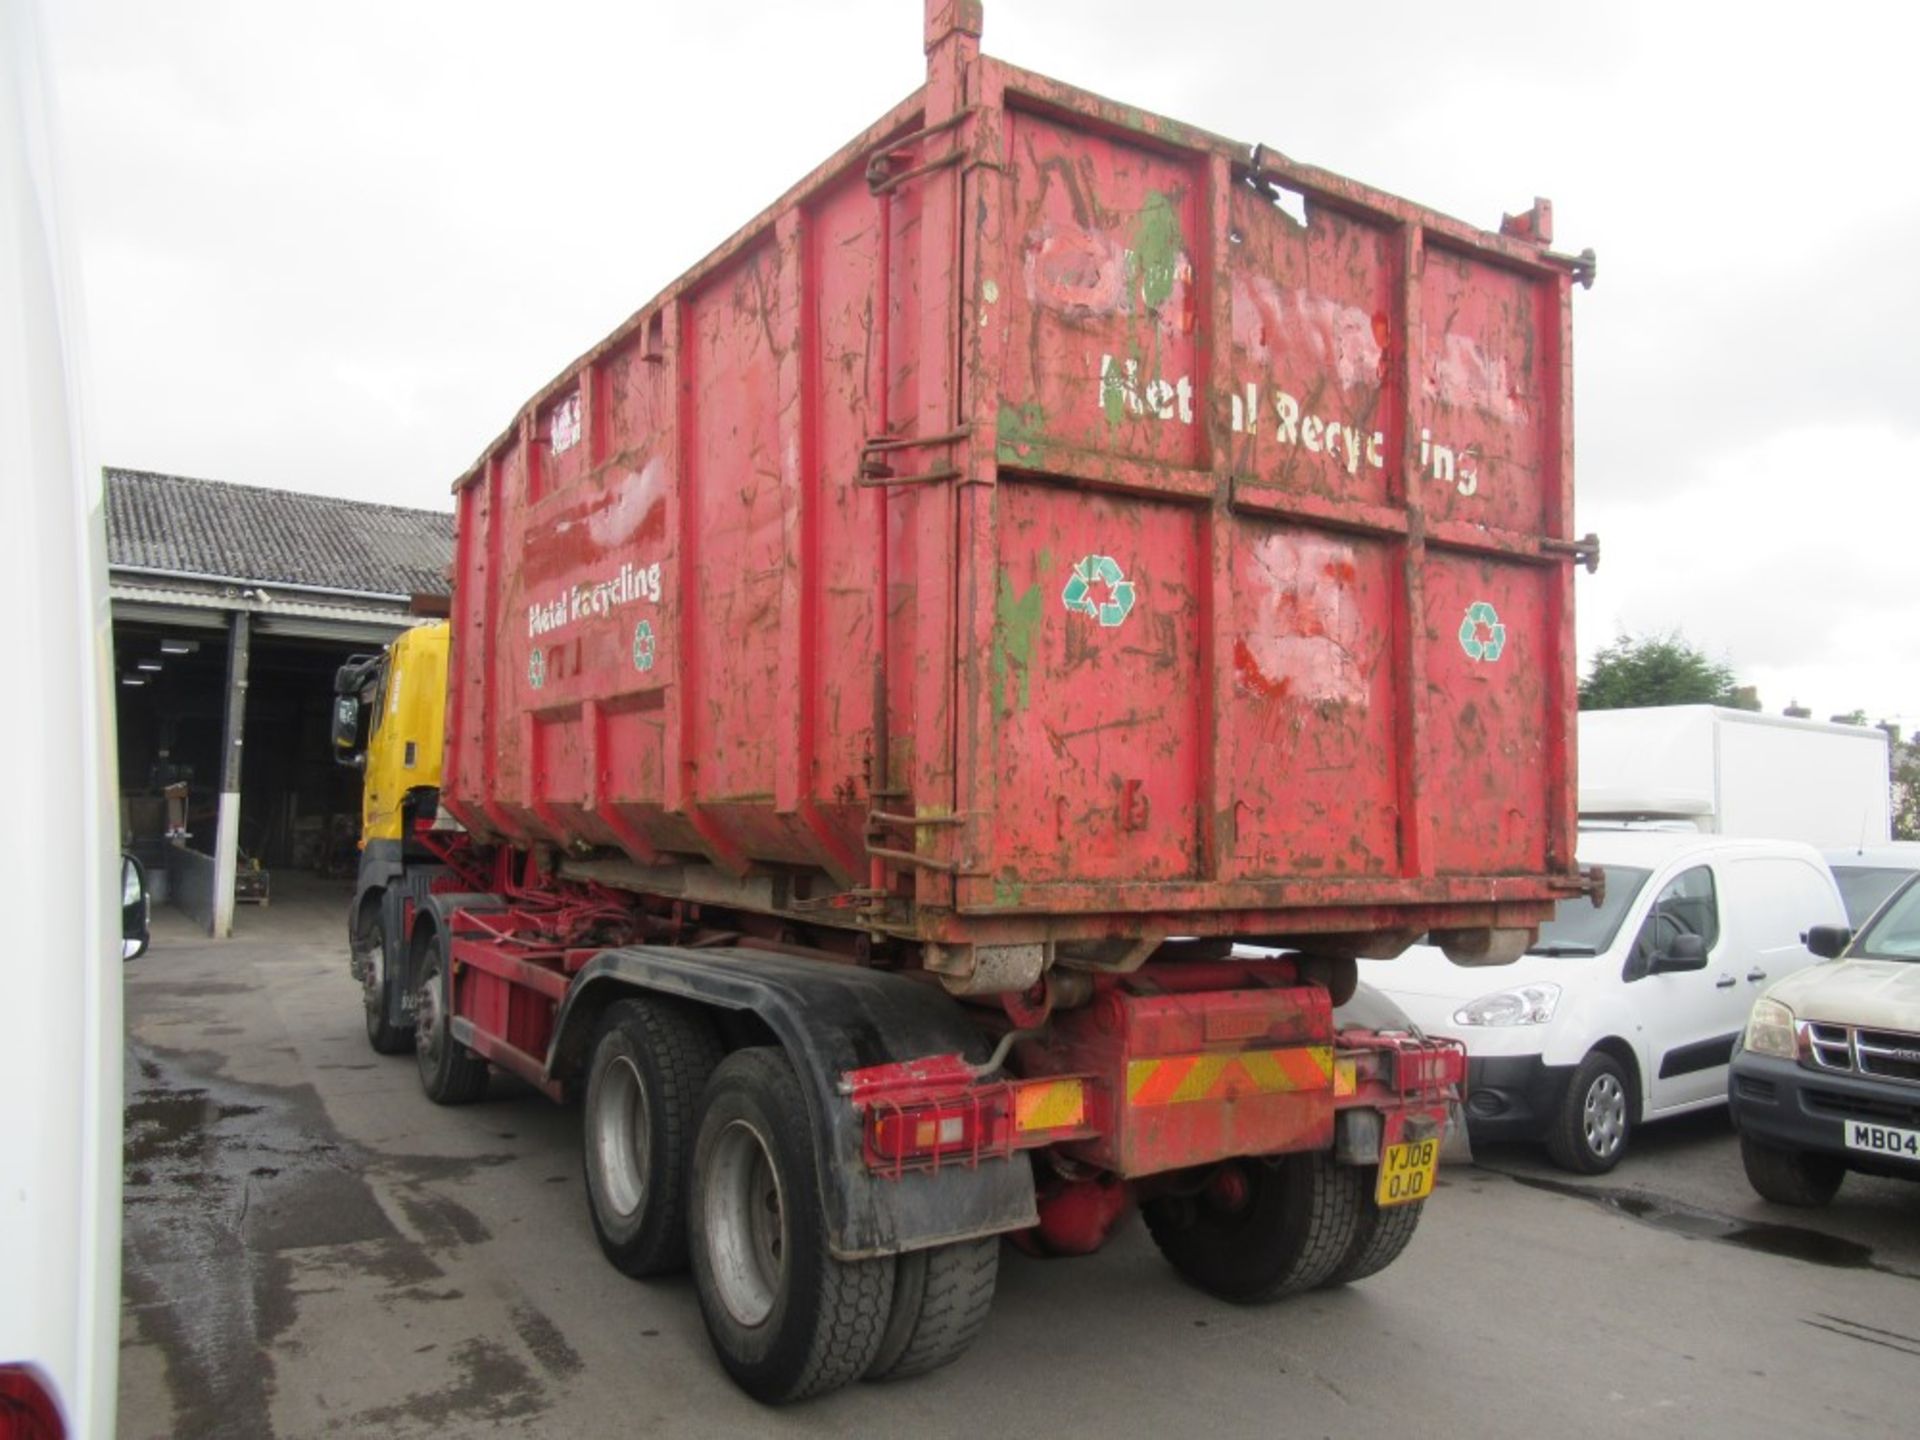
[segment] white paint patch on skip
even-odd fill
[[[1032,230],[1025,239],[1023,271],[1028,302],[1081,318],[1127,312],[1131,308],[1128,281],[1130,252],[1123,240],[1103,232],[1046,224]]]
[[[1511,380],[1504,356],[1487,354],[1470,336],[1447,332],[1426,379],[1425,388],[1429,400],[1457,409],[1473,409],[1510,426],[1524,426],[1529,420],[1529,407]]]
[[[658,502],[657,495],[664,482],[663,462],[655,456],[640,471],[609,487],[604,503],[587,515],[586,524],[589,538],[598,549],[605,550],[627,544],[636,535],[652,507]]]
[[[1383,350],[1376,334],[1374,318],[1367,310],[1297,287],[1282,287],[1269,276],[1245,276],[1240,315],[1257,317],[1251,325],[1241,319],[1236,337],[1246,348],[1250,357],[1267,368],[1277,368],[1282,359],[1308,362],[1316,369],[1334,374],[1343,388],[1378,386],[1382,381]]]
[[[550,440],[552,453],[559,455],[573,448],[582,439],[582,408],[579,393],[575,391],[553,409],[550,427]]]
[[[1255,603],[1258,622],[1243,638],[1249,654],[1268,684],[1285,685],[1291,697],[1311,701],[1366,705],[1369,684],[1360,659],[1366,648],[1366,626],[1356,593],[1358,573],[1352,544],[1331,538],[1278,531],[1257,543],[1244,573],[1250,585],[1260,587]]]

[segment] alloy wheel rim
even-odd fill
[[[416,1005],[416,1042],[419,1053],[431,1057],[435,1054],[436,1041],[439,1028],[439,1000],[437,984],[437,971],[428,974],[419,989]]]
[[[367,951],[362,963],[363,1000],[369,1012],[376,1014],[381,1010],[381,993],[384,965],[384,934],[377,928],[370,933]]]
[[[703,1204],[709,1262],[718,1297],[730,1316],[743,1327],[754,1328],[766,1322],[783,1290],[790,1251],[781,1178],[764,1137],[749,1122],[737,1119],[729,1123],[713,1144]]]
[[[594,1118],[594,1146],[604,1189],[614,1213],[624,1219],[635,1215],[644,1204],[650,1155],[650,1114],[645,1087],[631,1057],[623,1055],[616,1057],[601,1077]]]
[[[1617,1154],[1624,1142],[1626,1123],[1626,1099],[1624,1090],[1617,1078],[1611,1074],[1602,1074],[1596,1078],[1589,1088],[1583,1105],[1583,1128],[1588,1147],[1597,1158],[1608,1159]]]

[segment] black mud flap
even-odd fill
[[[366,841],[358,863],[355,888],[348,912],[348,930],[350,947],[358,942],[361,918],[371,894],[384,896],[390,887],[401,881],[405,870],[401,841],[380,839]]]
[[[418,980],[412,935],[407,926],[407,906],[412,905],[416,925],[422,911],[432,910],[443,929],[454,911],[461,908],[496,910],[503,907],[499,897],[485,894],[433,894],[430,886],[447,872],[444,866],[414,866],[387,888],[382,897],[385,974],[395,978],[385,988],[386,1019],[392,1025],[410,1029],[414,1026]]]
[[[959,1053],[976,1062],[986,1059],[988,1042],[960,1005],[935,987],[895,974],[749,949],[642,946],[602,952],[582,970],[556,1020],[548,1076],[561,1079],[582,1056],[588,1031],[609,987],[623,986],[684,997],[719,1008],[753,1012],[783,1043],[803,1083],[817,1138],[816,1161],[833,1254],[842,1259],[868,1258],[1029,1227],[1037,1222],[1031,1166],[1023,1155],[890,1178],[871,1173],[864,1162],[861,1121],[837,1085],[847,1071],[938,1054]]]

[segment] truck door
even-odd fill
[[[1700,863],[1681,872],[1663,885],[1627,957],[1623,977],[1629,991],[1631,1010],[1640,1023],[1647,1062],[1648,1112],[1655,1113],[1724,1094],[1725,1070],[1735,1032],[1726,1019],[1726,995],[1739,989],[1721,924],[1719,888],[1713,866]],[[1707,948],[1705,969],[1662,972],[1655,969],[1655,958],[1670,953],[1677,938],[1697,935]]]

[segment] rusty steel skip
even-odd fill
[[[932,48],[928,85],[546,387],[460,484],[453,703],[443,800],[478,837],[623,860],[641,889],[698,866],[716,890],[770,865],[790,878],[746,907],[859,927],[882,943],[920,943],[929,967],[977,990],[1022,988],[1058,960],[1099,963],[1142,936],[1232,934],[1352,953],[1360,938],[1524,932],[1581,885],[1572,852],[1572,565],[1593,553],[1573,540],[1567,292],[1584,265],[1551,254],[1544,203],[1490,235],[1259,148],[1241,147],[982,58],[963,23]]]
[[[985,1318],[996,1234],[1048,1253],[1088,1252],[1133,1208],[1186,1279],[1243,1302],[1373,1275],[1406,1245],[1465,1079],[1456,1043],[1343,1022],[1359,956],[1391,957],[1424,933],[1462,964],[1510,960],[1559,901],[1593,889],[1573,861],[1574,569],[1599,553],[1573,526],[1570,309],[1594,261],[1554,253],[1545,201],[1486,232],[1285,157],[1122,106],[981,55],[978,0],[927,0],[927,83],[544,387],[459,482],[443,769],[423,787],[405,871],[364,881],[355,924],[391,915],[369,1023],[414,1017],[423,1083],[443,1104],[474,1098],[492,1064],[584,1104],[591,1217],[608,1256],[635,1275],[691,1259],[708,1329],[729,1372],[765,1400],[952,1360]],[[885,1335],[798,1286],[808,1274],[871,1297]]]

